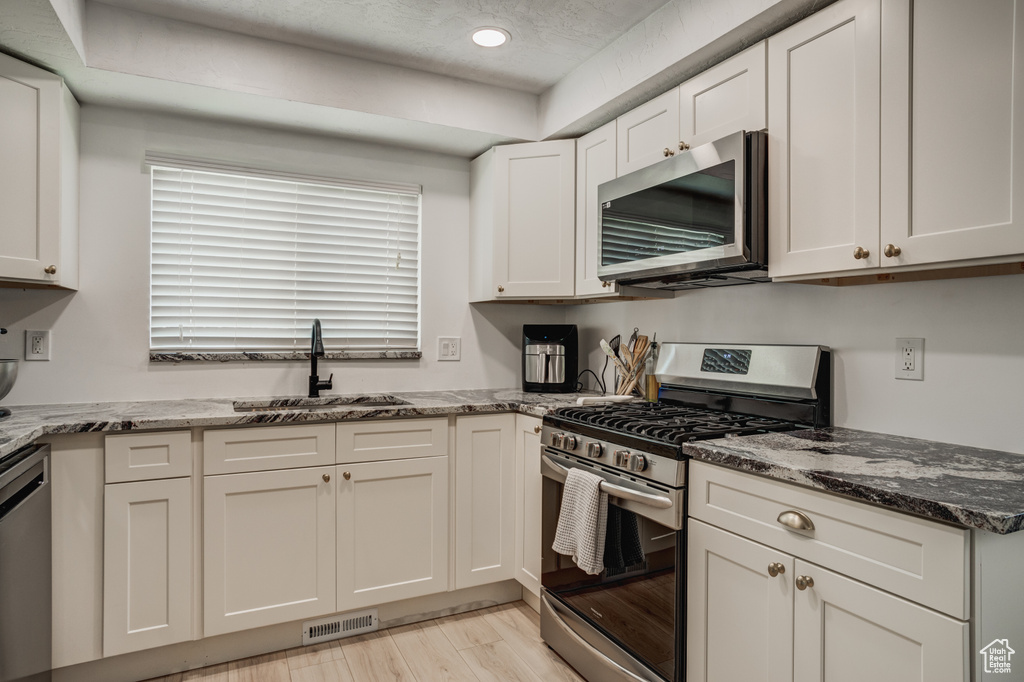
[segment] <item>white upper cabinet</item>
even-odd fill
[[[0,282],[10,285],[58,286],[75,290],[78,285],[78,164],[79,106],[58,76],[0,53],[0,160],[0,204],[3,208],[3,237],[0,241]]]
[[[575,231],[575,140],[558,140],[493,147],[471,163],[470,301],[481,301],[516,298],[571,297],[574,291]]]
[[[900,255],[882,253],[881,265],[910,265],[1024,254],[1024,146],[1019,143],[1024,135],[1024,3],[1020,0],[992,0],[981,3],[934,0],[927,2],[896,1],[883,7],[882,134],[882,199],[880,248],[897,247]]]
[[[679,87],[680,117],[679,140],[693,147],[710,142],[740,130],[752,131],[764,129],[767,124],[766,42],[762,41],[684,83]]]
[[[879,262],[878,244],[879,212],[880,0],[841,0],[768,39],[769,185],[769,274],[773,277],[877,266]]]
[[[621,176],[633,171],[646,167],[673,154],[678,150],[679,114],[679,89],[675,88],[620,116],[616,121],[617,155],[617,175]]]
[[[1024,245],[1024,147],[1013,142],[1024,134],[1024,0],[994,0],[984,3],[855,0],[840,0],[768,40],[770,275],[782,279],[869,274],[885,280],[899,272],[1005,263],[1020,260]]]
[[[618,293],[618,285],[614,282],[605,282],[598,279],[598,266],[600,262],[600,244],[599,240],[600,214],[598,198],[598,186],[616,177],[616,122],[612,121],[577,140],[576,181],[577,202],[576,213],[576,280],[575,291],[577,296],[591,296],[614,295]]]

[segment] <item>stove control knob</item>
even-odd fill
[[[601,444],[597,442],[589,442],[586,447],[586,456],[590,458],[600,458],[603,453],[603,449]]]
[[[575,450],[578,444],[578,440],[575,436],[571,435],[565,435],[563,441],[564,449],[572,451]]]
[[[624,467],[628,468],[628,464],[630,460],[631,454],[628,450],[618,450],[614,452],[613,458],[614,456],[613,462],[615,466]]]
[[[647,467],[647,458],[642,454],[638,454],[634,453],[629,459],[628,464],[628,469],[631,471],[644,471]]]
[[[565,437],[565,433],[553,433],[551,437],[551,446],[558,448],[562,448],[564,444]]]

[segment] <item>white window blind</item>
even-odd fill
[[[160,163],[162,159],[146,156],[152,171],[151,349],[162,351],[252,351],[309,350],[312,319],[321,319],[325,347],[344,350],[419,349],[419,249],[420,193],[418,187],[346,182],[210,169],[202,164]]]

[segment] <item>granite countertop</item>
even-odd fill
[[[683,444],[684,453],[698,460],[711,462],[945,522],[1005,534],[1024,529],[1024,455],[835,427],[823,429],[754,435]],[[352,402],[355,396],[327,395],[317,401],[327,409],[235,412],[235,405],[262,403],[285,406],[311,403],[311,399],[296,397],[228,399],[196,399],[25,406],[12,406],[12,416],[0,422],[0,458],[48,434],[202,427],[253,424],[275,424],[515,411],[539,417],[559,407],[574,404],[580,394],[540,394],[511,389],[483,389],[392,393],[403,405],[369,406]],[[386,397],[366,395],[363,400]]]
[[[31,443],[42,436],[54,434],[152,429],[171,429],[233,425],[314,422],[514,411],[539,417],[558,407],[574,404],[581,394],[555,394],[527,393],[513,388],[389,393],[406,404],[382,406],[367,406],[352,402],[354,396],[326,395],[318,400],[296,397],[228,399],[224,398],[11,406],[12,415],[0,422],[0,457]],[[330,408],[311,411],[303,410],[236,412],[233,405],[236,401],[242,406],[270,400],[274,405],[292,405],[316,402]],[[386,396],[366,395],[367,400]]]
[[[833,427],[824,429],[765,434],[696,442],[684,445],[684,451],[695,459],[728,466],[737,469],[880,505],[895,510],[1001,534],[1011,533],[1024,529],[1024,455],[904,437]]]

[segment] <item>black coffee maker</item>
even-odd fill
[[[523,326],[522,357],[522,383],[524,392],[564,393],[575,392],[578,373],[578,335],[576,325],[554,324],[528,324]]]

